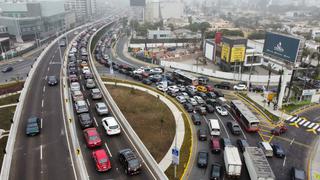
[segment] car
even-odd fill
[[[206,103],[205,108],[208,113],[214,113],[214,107],[212,105],[208,104],[207,105]]]
[[[207,129],[203,128],[200,129],[199,128],[197,132],[199,141],[206,141],[207,139],[208,132]]]
[[[204,85],[205,85],[209,82],[209,78],[205,76],[200,76],[202,77],[198,77],[198,80],[199,84]]]
[[[83,100],[84,98],[83,93],[79,90],[75,90],[77,91],[72,91],[72,97],[73,101]]]
[[[84,66],[82,69],[82,73],[85,74],[89,72],[91,72],[89,67],[88,66]]]
[[[209,157],[209,153],[205,151],[199,151],[198,154],[197,164],[199,168],[206,168],[208,164]]]
[[[276,157],[280,158],[284,158],[285,156],[285,152],[281,145],[279,144],[272,144],[271,147],[272,145],[273,152]]]
[[[195,106],[195,111],[199,113],[201,115],[206,115],[207,113],[206,108],[202,106]]]
[[[111,163],[109,158],[105,150],[103,149],[97,149],[99,150],[94,150],[91,155],[95,163],[95,167],[98,172],[105,172],[111,169],[112,167],[111,168]]]
[[[152,81],[150,79],[146,78],[142,80],[142,83],[147,85],[151,85],[152,83]]]
[[[79,72],[78,71],[76,67],[70,67],[69,70],[69,74],[71,75],[75,75]]]
[[[187,102],[186,101],[186,100],[184,96],[176,96],[177,101],[182,104]]]
[[[272,135],[279,136],[284,133],[288,130],[286,126],[283,125],[283,126],[276,127],[272,129],[270,130],[272,131],[270,131]]]
[[[47,81],[49,86],[54,86],[58,84],[58,81],[56,76],[48,76],[48,77]]]
[[[212,154],[213,153],[219,153],[221,152],[221,148],[220,139],[217,137],[212,137],[210,140],[210,145]]]
[[[201,116],[197,114],[195,114],[195,113],[191,115],[191,118],[194,124],[197,125],[201,125]]]
[[[108,60],[109,59],[109,55],[107,54],[103,54],[103,58],[104,60]]]
[[[306,174],[304,170],[296,168],[297,167],[292,167],[291,170],[291,180],[306,180]]]
[[[163,91],[161,92],[165,92],[169,89],[168,88],[162,85],[157,85],[159,86],[156,86],[158,90]]]
[[[102,119],[102,124],[105,130],[107,135],[113,135],[120,134],[121,130],[120,131],[120,127],[114,117],[106,117]]]
[[[12,71],[13,69],[13,67],[9,66],[7,68],[6,66],[3,70],[2,68],[2,73],[6,73]]]
[[[160,68],[154,68],[149,71],[153,74],[160,74],[164,71]]]
[[[125,174],[132,175],[139,174],[141,170],[142,165],[140,160],[139,160],[135,154],[132,150],[128,148],[129,149],[123,149],[119,151],[119,160],[124,169],[125,173]]]
[[[216,99],[217,97],[215,93],[213,92],[210,92],[206,93],[206,96],[211,99]]]
[[[183,85],[178,85],[179,91],[183,92],[186,91],[186,87]]]
[[[208,92],[212,92],[214,90],[212,86],[211,85],[207,85],[204,87],[206,87]]]
[[[211,106],[215,107],[217,103],[216,99],[207,99],[206,102],[206,104],[211,105]]]
[[[88,112],[88,107],[85,101],[83,100],[79,100],[75,102],[75,107],[76,111],[78,114]]]
[[[224,97],[224,95],[221,91],[217,90],[212,91],[216,94],[217,98],[222,97]]]
[[[248,142],[244,139],[237,139],[237,144],[239,149],[243,152],[244,152],[246,147],[250,147],[249,146]]]
[[[201,105],[205,104],[205,101],[199,96],[193,96],[193,97],[197,102],[200,106]]]
[[[227,116],[228,114],[228,112],[224,107],[220,106],[216,106],[216,109],[218,113],[222,116]]]
[[[41,129],[41,123],[40,118],[33,116],[29,118],[28,117],[26,128],[26,135],[29,136],[34,136],[40,133]]]
[[[233,146],[231,140],[228,138],[221,138],[220,142],[221,140],[221,144],[223,148],[224,150],[226,146]]]
[[[210,180],[220,180],[222,178],[223,172],[223,168],[221,164],[217,163],[213,163],[211,166],[210,176]]]
[[[86,88],[91,89],[96,87],[96,85],[93,79],[87,79],[86,82]]]
[[[241,131],[239,124],[235,122],[227,122],[227,126],[231,132],[232,134],[236,135],[240,135]]]
[[[81,69],[82,68],[89,65],[88,64],[86,61],[82,61],[80,65]]]
[[[80,113],[82,114],[78,115],[78,119],[80,123],[81,128],[84,129],[90,127],[94,126],[93,125],[93,121],[92,118],[91,118],[89,113]]]
[[[176,93],[179,92],[179,87],[175,85],[171,86],[169,86],[168,89],[169,90]]]
[[[109,113],[109,111],[105,103],[103,102],[99,102],[95,104],[95,108],[99,116],[100,115],[108,115]]]
[[[196,92],[196,95],[200,97],[204,100],[207,99],[206,93],[200,92]]]
[[[78,82],[78,78],[77,75],[73,74],[70,74],[69,77],[69,81],[72,82]]]
[[[201,92],[206,93],[208,92],[207,88],[204,86],[198,86],[196,87],[197,91]]]
[[[162,75],[158,74],[154,75],[149,76],[150,80],[155,83],[158,82],[162,81]]]
[[[90,92],[91,96],[93,100],[102,99],[102,95],[101,91],[97,88],[93,88],[95,89],[91,89]]]
[[[197,90],[197,88],[195,86],[191,85],[190,85],[185,88],[189,91],[196,92]]]
[[[165,92],[170,96],[173,97],[177,97],[177,93],[170,91]]]
[[[71,92],[72,91],[80,91],[80,86],[79,82],[72,82],[70,85]]]
[[[214,85],[214,87],[222,89],[226,89],[227,90],[231,89],[231,84],[228,82],[221,82],[219,83]]]
[[[133,79],[140,81],[144,79],[143,78],[141,74],[134,74]]]
[[[96,128],[94,127],[90,128],[88,128],[84,130],[83,131],[86,142],[88,148],[93,148],[98,147],[102,145],[102,141]]]
[[[190,96],[185,92],[179,92],[179,94],[178,92],[179,96],[183,96],[186,100],[190,99]]]
[[[266,88],[263,86],[252,86],[250,89],[251,91],[256,92],[263,92]]]
[[[187,101],[194,106],[197,106],[198,105],[197,101],[193,98],[189,98]]]
[[[184,108],[185,108],[187,112],[193,112],[194,109],[193,108],[192,104],[188,103],[184,103]]]
[[[243,91],[247,90],[247,86],[244,84],[237,84],[233,86],[233,89],[239,91]]]

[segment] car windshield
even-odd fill
[[[213,166],[213,170],[212,175],[215,176],[219,176],[220,174],[220,167],[216,166]]]
[[[200,152],[199,154],[199,158],[206,158],[207,156],[208,155],[204,152]]]
[[[112,130],[117,129],[118,129],[118,125],[113,125],[115,126],[110,126],[110,129],[114,129]]]
[[[100,159],[99,162],[100,163],[102,164],[107,162],[108,161],[107,158],[102,158],[104,159]]]
[[[138,159],[134,159],[129,161],[129,166],[132,168],[134,168],[140,165],[139,160]]]
[[[106,110],[107,109],[106,106],[100,106],[99,109],[102,110]]]

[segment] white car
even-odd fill
[[[179,101],[178,102],[182,104],[186,102],[186,100],[184,96],[178,96],[175,98]]]
[[[142,74],[144,71],[144,69],[140,68],[135,70],[132,72],[135,74]]]
[[[198,104],[205,104],[205,101],[199,96],[194,96],[193,98],[196,100]]]
[[[228,112],[224,107],[220,106],[216,106],[216,109],[218,113],[222,116],[227,116],[228,114]]]
[[[163,85],[159,85],[158,84],[157,89],[163,92],[167,91],[168,89],[169,88],[165,88]]]
[[[104,60],[108,60],[109,59],[109,55],[108,54],[104,54],[103,57]]]
[[[187,101],[190,97],[189,96],[186,92],[182,92],[181,95],[184,96]]]
[[[178,91],[179,93],[179,88],[178,87],[174,85],[175,86],[169,86],[168,89],[169,91],[177,93]]]
[[[77,48],[76,47],[72,47],[70,51],[74,53],[78,52],[77,51]]]
[[[90,70],[89,67],[85,66],[82,68],[82,72],[83,74],[90,73],[92,72]]]
[[[83,100],[84,99],[83,94],[80,90],[74,90],[76,91],[72,91],[72,97],[74,101]]]
[[[102,124],[108,136],[109,135],[113,135],[120,134],[121,130],[120,131],[120,127],[114,117],[106,117],[102,119]]]
[[[186,91],[186,87],[182,85],[178,85],[179,90],[183,92],[184,91]]]
[[[233,89],[235,90],[242,91],[247,90],[247,88],[245,84],[236,84],[238,85],[234,85]]]
[[[197,106],[198,105],[197,101],[193,98],[191,98],[187,101],[194,106]]]
[[[98,114],[101,115],[107,115],[109,112],[107,107],[105,103],[103,102],[99,102],[95,104],[95,108]]]
[[[72,82],[70,85],[71,92],[72,91],[80,91],[80,86],[79,82]]]
[[[152,73],[157,74],[161,74],[163,72],[161,68],[154,68],[149,71]]]

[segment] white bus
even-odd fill
[[[215,136],[220,136],[220,127],[219,123],[217,119],[209,119],[209,125],[210,131],[210,135]]]

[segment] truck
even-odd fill
[[[238,148],[234,146],[226,146],[224,152],[224,162],[227,176],[230,177],[234,177],[236,178],[240,177],[241,173],[242,166],[242,162],[239,153]]]
[[[248,170],[249,174],[251,180],[275,180],[275,176],[272,170],[264,153],[262,149],[257,147],[246,147],[244,153],[243,153],[246,166]]]

